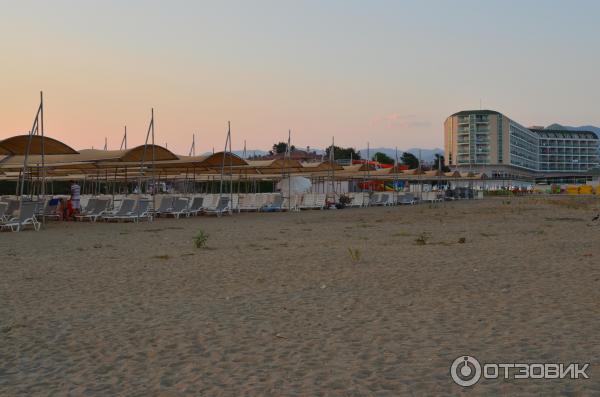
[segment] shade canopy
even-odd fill
[[[29,154],[34,155],[41,155],[43,153],[47,155],[75,154],[79,153],[67,145],[55,139],[47,137],[43,137],[38,135],[18,135],[0,141],[0,154],[13,155],[26,155],[30,139]]]

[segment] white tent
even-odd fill
[[[310,180],[304,177],[298,176],[293,176],[280,180],[277,184],[277,189],[281,191],[285,196],[289,197],[291,191],[291,194],[299,194],[304,193],[310,190],[312,184]]]

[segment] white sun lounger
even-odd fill
[[[256,207],[256,211],[260,210],[263,206],[268,204],[268,201],[269,197],[264,193],[256,193],[254,199],[254,203]]]
[[[405,205],[413,205],[417,202],[416,201],[414,197],[413,194],[409,193],[405,193],[405,194],[398,196],[398,204]]]
[[[320,209],[324,209],[326,205],[326,194],[316,194],[315,197],[315,208]]]
[[[6,211],[8,207],[8,203],[6,202],[0,202],[0,222],[5,221],[7,220],[6,213]]]
[[[159,207],[155,212],[155,214],[157,217],[163,214],[165,214],[171,211],[173,207],[173,205],[175,198],[170,196],[163,196],[160,202]]]
[[[312,193],[306,193],[302,198],[302,200],[299,206],[300,209],[310,209],[314,208],[315,204],[315,195]]]
[[[8,201],[6,201],[8,205],[5,214],[6,219],[13,217],[14,213],[18,210],[20,205],[20,201],[17,199],[8,199]]]
[[[245,194],[240,197],[238,205],[238,212],[245,211],[256,211],[260,208],[257,205],[257,195],[255,194]]]
[[[297,211],[299,210],[298,206],[301,201],[301,196],[296,194],[292,194],[291,199],[285,196],[282,206],[282,210],[287,211]]]
[[[393,201],[392,196],[390,193],[382,193],[381,195],[380,204],[378,205],[387,206],[393,205]]]
[[[204,198],[204,201],[203,206],[205,210],[209,210],[214,209],[216,208],[218,204],[219,196],[218,194],[206,194]]]
[[[352,200],[348,206],[351,207],[361,207],[365,206],[365,194],[361,192],[353,192],[355,193],[350,193],[348,194],[351,199]]]
[[[60,201],[59,199],[49,199],[43,207],[44,208],[40,211],[39,216],[44,219],[49,218],[61,219],[61,215],[57,212]]]
[[[60,200],[56,198],[52,198],[47,200],[44,206],[39,211],[39,204],[38,207],[38,212],[37,216],[43,219],[48,219],[46,218],[55,219],[59,219],[63,216],[58,213],[58,207],[60,203]]]
[[[206,215],[207,214],[214,214],[218,216],[220,216],[224,214],[224,213],[231,214],[230,203],[230,198],[227,196],[222,196],[219,200],[217,205],[216,208],[212,209],[205,210]]]
[[[97,204],[98,199],[96,198],[90,198],[87,200],[87,204],[86,204],[84,209],[82,206],[81,215],[85,215],[91,213],[95,208]]]
[[[284,198],[283,196],[279,194],[274,197],[274,201],[268,204],[263,206],[260,210],[260,211],[267,212],[279,212],[283,210]]]
[[[76,215],[76,219],[84,220],[88,219],[91,221],[96,222],[98,218],[102,217],[104,215],[108,212],[108,208],[110,204],[110,199],[96,199],[94,205],[88,213],[86,207],[86,214]],[[88,203],[88,208],[92,201],[90,198],[90,203]]]
[[[173,202],[172,208],[168,211],[164,212],[165,215],[168,216],[170,215],[176,218],[178,218],[182,215],[187,215],[188,210],[189,200],[186,198],[176,198]]]
[[[369,206],[380,206],[384,205],[383,202],[384,198],[383,193],[376,192],[378,193],[374,193],[370,198],[369,202]]]
[[[102,218],[106,221],[113,220],[119,220],[121,217],[131,215],[133,212],[136,202],[136,200],[132,199],[123,199],[121,203],[120,207],[116,212],[103,214]]]
[[[197,215],[201,213],[203,210],[203,206],[204,198],[202,197],[194,197],[190,206],[187,213],[187,216]]]
[[[3,229],[9,228],[13,231],[19,232],[23,228],[27,225],[32,225],[37,232],[40,228],[40,224],[37,220],[35,216],[36,211],[38,203],[33,201],[21,201],[19,212],[19,215],[16,217],[10,218],[7,222],[0,224],[0,230]]]
[[[136,203],[135,207],[129,214],[116,217],[113,218],[118,220],[138,222],[142,219],[145,219],[149,221],[153,221],[153,217],[150,208],[151,201],[146,199],[139,199]]]

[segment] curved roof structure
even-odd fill
[[[198,160],[200,166],[211,168],[217,167],[221,167],[223,163],[223,159],[225,162],[225,166],[243,166],[248,164],[245,160],[238,156],[232,153],[224,152],[217,152],[207,156],[191,157]]]
[[[32,136],[28,135],[17,135],[0,141],[0,154],[20,155],[24,155],[27,153],[27,149],[30,139],[32,140],[29,149],[29,155],[42,155],[42,145],[45,156],[46,155],[78,154],[79,153],[67,145],[55,139],[36,135]]]
[[[344,167],[334,162],[332,163],[328,161],[323,162],[315,163],[302,163],[303,169],[301,169],[305,172],[326,171],[332,171],[330,170],[339,171],[343,171]]]
[[[125,150],[119,160],[125,162],[135,162],[142,161],[142,157],[146,161],[151,161],[154,153],[154,161],[178,160],[180,158],[166,148],[158,145],[147,145],[145,155],[144,154],[144,145],[140,145],[131,149]]]
[[[131,149],[125,150],[109,150],[83,149],[77,152],[66,154],[59,154],[45,158],[45,165],[48,167],[58,168],[62,167],[69,168],[103,168],[106,166],[120,166],[121,163],[134,163],[133,166],[138,166],[143,156],[146,165],[150,164],[152,160],[152,152],[154,148],[155,161],[180,160],[177,156],[164,147],[156,145],[148,145],[146,148],[146,153],[144,158],[144,146],[142,145]],[[1,168],[20,169],[23,165],[24,159],[24,155],[14,155],[2,161]],[[28,166],[41,164],[41,155],[37,154],[33,154],[28,157]]]
[[[271,160],[249,160],[248,162],[249,168],[255,169],[260,173],[264,173],[277,172],[281,173],[282,170],[288,171],[299,171],[303,169],[302,165],[299,161],[290,159],[275,159]]]

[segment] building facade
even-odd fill
[[[445,150],[446,161],[451,168],[463,171],[484,172],[492,178],[533,178],[574,176],[583,175],[598,167],[598,156],[599,140],[595,133],[588,131],[552,130],[536,127],[527,128],[498,112],[490,110],[480,110],[476,111],[462,111],[454,114],[447,118],[444,124]]]

